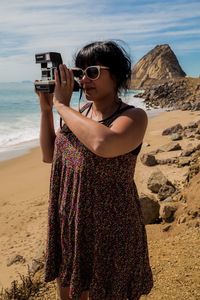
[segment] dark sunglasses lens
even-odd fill
[[[87,77],[88,77],[92,79],[96,79],[99,75],[99,71],[97,67],[89,67],[86,69],[86,73]]]

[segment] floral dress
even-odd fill
[[[112,158],[104,158],[96,155],[83,145],[65,124],[56,138],[54,156],[52,167],[50,187],[48,231],[45,274],[45,282],[52,281],[59,276],[62,287],[69,286],[72,299],[79,299],[82,292],[88,290],[91,300],[138,300],[142,294],[148,294],[153,286],[152,274],[149,262],[146,233],[137,190],[133,178],[137,158],[141,145],[129,153]],[[109,127],[113,121],[125,111],[133,107],[128,105],[123,108],[119,106],[116,112],[108,118],[99,122]],[[88,109],[92,106],[88,102],[82,110]]]

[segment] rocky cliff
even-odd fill
[[[148,87],[146,86],[144,92],[137,95],[137,97],[143,98],[145,103],[146,103],[147,107],[158,107],[174,109],[187,110],[200,110],[200,78],[192,78],[189,77],[185,78],[180,78],[168,80],[162,83],[160,82],[157,84],[151,85]]]
[[[158,45],[139,60],[137,64],[133,67],[132,74],[132,88],[140,88],[151,85],[156,83],[161,82],[175,78],[185,77],[186,73],[182,69],[180,65],[176,56],[168,44]]]

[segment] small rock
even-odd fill
[[[149,147],[151,145],[148,143],[143,143],[143,147]]]
[[[181,156],[189,156],[194,152],[197,150],[199,150],[191,144],[189,144],[186,148],[186,149],[181,152]]]
[[[178,162],[178,167],[182,167],[190,165],[191,159],[190,157],[179,157]]]
[[[189,138],[194,138],[195,137],[195,133],[190,130],[191,129],[186,129],[183,134],[184,136],[185,137],[191,139]]]
[[[167,184],[167,183],[163,185],[162,185],[158,192],[158,197],[161,201],[172,195],[176,190],[174,186],[171,184]]]
[[[179,133],[173,133],[170,137],[172,141],[182,140],[182,135]]]
[[[34,275],[35,275],[35,273],[42,269],[44,267],[44,263],[40,260],[34,259],[32,260],[32,264],[30,268],[30,273]]]
[[[182,149],[180,144],[175,142],[171,142],[165,145],[162,145],[159,149],[160,152],[164,152],[173,151],[181,150]]]
[[[148,189],[149,189],[154,193],[158,193],[162,185],[163,185],[169,182],[168,181],[168,180],[160,170],[156,170],[158,171],[153,172],[150,176],[148,180],[147,185]]]
[[[191,108],[191,104],[189,103],[185,103],[183,104],[182,105],[181,110],[185,111],[186,110],[190,110]]]
[[[166,129],[162,132],[162,135],[170,135],[174,133],[181,132],[182,132],[183,128],[181,124],[177,124],[173,126]]]
[[[178,218],[177,223],[180,224],[187,222],[186,221],[186,216],[184,215],[182,215]]]
[[[162,229],[163,232],[167,232],[171,227],[171,225],[167,224],[169,225],[167,225],[164,227]]]
[[[169,196],[168,198],[167,196],[167,198],[162,201],[164,202],[173,202],[173,198]]]
[[[173,215],[176,210],[176,207],[171,205],[167,205],[168,204],[164,205],[161,205],[160,207],[159,214],[161,218],[165,221],[168,221]]]
[[[198,126],[199,125],[195,122],[191,122],[185,127],[188,128],[197,128]]]
[[[154,155],[145,153],[140,157],[142,163],[147,166],[153,166],[157,164],[157,162]]]
[[[156,159],[157,163],[158,164],[162,165],[166,164],[169,165],[177,163],[177,159],[178,161],[177,157],[173,157],[173,158],[160,159]]]
[[[23,256],[19,255],[15,255],[15,256],[9,259],[7,263],[7,265],[8,267],[14,264],[19,263],[25,263],[25,258]]]

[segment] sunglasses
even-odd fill
[[[97,65],[95,66],[90,66],[88,67],[84,70],[80,68],[72,68],[72,69],[74,76],[75,77],[79,79],[82,79],[85,74],[89,79],[93,80],[97,80],[100,76],[101,70],[102,69],[108,70],[109,68],[110,67],[101,66]]]

